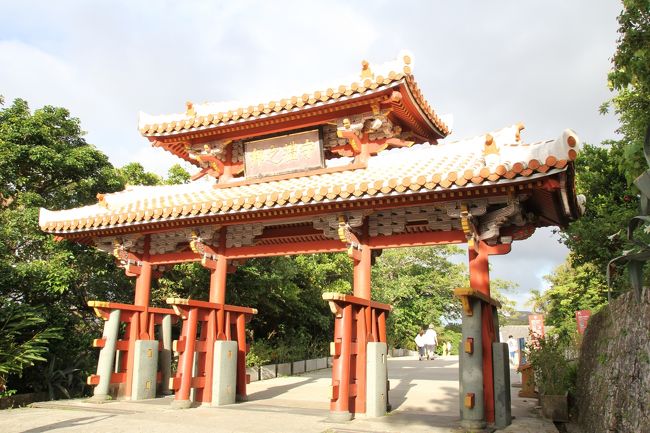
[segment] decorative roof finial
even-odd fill
[[[524,126],[523,122],[520,122],[515,125],[516,127],[516,132],[515,137],[517,142],[520,142],[521,140],[521,131],[525,129],[525,124]]]
[[[493,154],[497,155],[499,154],[499,150],[497,146],[493,136],[492,135],[488,133],[485,137],[484,149],[483,154],[485,156]]]
[[[369,64],[368,60],[363,60],[361,64],[362,64],[362,68],[361,73],[360,75],[362,80],[367,79],[374,79],[374,75],[371,70]]]
[[[194,104],[190,101],[187,101],[186,104],[186,115],[189,116],[195,116],[195,111],[193,105]]]
[[[402,56],[402,59],[404,64],[403,68],[403,72],[409,76],[412,72],[411,64],[412,60],[410,55],[406,54]]]

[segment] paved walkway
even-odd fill
[[[456,357],[452,357],[420,362],[414,357],[389,358],[389,375],[391,383],[390,402],[394,410],[387,416],[373,419],[360,417],[348,423],[333,423],[328,420],[331,370],[323,370],[299,376],[281,378],[251,383],[248,388],[249,402],[219,408],[199,407],[186,410],[174,410],[170,408],[171,398],[132,402],[111,402],[99,405],[76,400],[41,403],[35,407],[0,411],[0,424],[3,433],[74,432],[121,432],[174,433],[186,431],[197,432],[293,433],[307,433],[430,432],[459,432],[458,362]],[[558,433],[552,423],[535,417],[532,411],[535,402],[515,397],[517,389],[513,389],[513,425],[503,431],[510,433]]]

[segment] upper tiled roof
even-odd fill
[[[565,130],[558,139],[522,145],[518,140],[520,126],[516,125],[493,133],[464,140],[436,145],[425,143],[406,148],[395,148],[370,158],[366,168],[300,176],[284,179],[215,188],[212,184],[200,182],[183,185],[131,187],[124,191],[101,196],[99,204],[69,210],[53,211],[41,209],[39,223],[44,231],[61,234],[121,227],[139,223],[154,223],[189,217],[215,215],[231,212],[247,212],[265,209],[375,197],[385,195],[445,190],[511,182],[538,174],[550,174],[563,169],[577,156],[578,137],[570,130]]]
[[[435,112],[423,96],[412,74],[411,55],[403,54],[399,60],[387,63],[384,70],[371,72],[366,62],[363,63],[363,69],[359,80],[308,93],[257,104],[241,104],[230,106],[225,103],[215,103],[193,104],[189,101],[185,112],[166,115],[151,115],[140,112],[139,121],[139,130],[144,136],[161,137],[196,131],[206,130],[239,122],[245,122],[303,110],[376,93],[391,87],[396,87],[402,83],[407,86],[414,99],[426,117],[444,136],[450,134],[450,127]]]

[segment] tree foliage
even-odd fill
[[[586,213],[580,219],[572,223],[562,234],[563,241],[570,250],[570,258],[547,278],[552,287],[538,301],[547,314],[549,323],[562,328],[573,329],[575,311],[581,309],[598,310],[607,300],[606,272],[608,262],[631,247],[625,240],[624,232],[631,217],[638,213],[638,199],[632,181],[648,167],[643,154],[643,143],[646,131],[650,126],[650,0],[623,0],[623,9],[618,18],[619,23],[617,48],[612,58],[613,69],[608,75],[610,89],[617,94],[600,108],[605,113],[611,105],[614,109],[620,123],[618,131],[622,137],[618,140],[605,142],[600,146],[585,145],[576,162],[576,190],[587,197]],[[620,272],[618,279],[614,281],[614,290],[624,290],[628,287]]]
[[[623,157],[624,147],[618,142],[610,142],[603,146],[585,145],[576,162],[576,190],[587,197],[587,204],[585,214],[561,233],[561,238],[570,250],[572,265],[594,264],[593,268],[601,277],[605,276],[607,263],[613,258],[621,254],[625,246],[620,237],[609,241],[609,237],[618,232],[625,229],[630,218],[637,212],[638,200],[628,183],[623,169],[618,163]]]
[[[467,272],[464,266],[450,261],[450,256],[462,253],[458,247],[446,246],[442,247],[428,247],[387,250],[377,260],[372,273],[374,295],[379,301],[391,304],[393,308],[388,321],[388,333],[389,343],[398,347],[411,347],[414,338],[419,330],[432,323],[440,330],[444,324],[460,320],[460,303],[453,296],[453,289],[467,285]]]
[[[143,185],[148,186],[159,185],[163,183],[163,179],[156,174],[145,171],[144,167],[138,162],[131,162],[118,169],[118,173],[123,180],[125,184],[132,185]]]
[[[643,156],[643,141],[646,131],[650,124],[650,0],[623,0],[623,10],[617,19],[619,23],[617,49],[612,58],[613,70],[608,74],[610,89],[617,92],[610,102],[603,105],[602,110],[606,111],[609,105],[613,105],[614,109],[620,120],[619,132],[623,136],[619,143],[623,151],[623,157],[618,162],[630,183],[648,167]]]
[[[546,313],[546,324],[557,327],[561,332],[571,333],[575,328],[575,312],[579,310],[590,310],[596,313],[607,301],[607,285],[605,277],[594,263],[573,264],[570,258],[561,265],[550,275],[546,277],[551,286],[544,294],[541,301],[541,312]]]
[[[122,181],[104,154],[85,142],[78,120],[71,117],[66,109],[47,106],[32,113],[24,100],[17,99],[9,106],[0,110],[0,192],[2,199],[0,208],[0,309],[5,318],[17,309],[22,313],[13,316],[14,341],[30,341],[31,337],[40,335],[39,356],[31,358],[32,363],[56,356],[64,363],[72,364],[86,352],[91,352],[90,342],[100,331],[85,303],[91,299],[123,299],[131,284],[116,267],[110,258],[82,245],[56,241],[53,237],[41,232],[38,223],[39,207],[59,209],[90,204],[96,201],[96,193],[117,191],[123,187]],[[9,370],[8,386],[23,390],[33,389],[43,382],[42,372],[28,363],[19,363],[19,369]],[[67,336],[46,347],[45,343],[57,335]],[[0,339],[8,338],[4,330]],[[22,372],[24,377],[18,379],[17,375]],[[89,364],[83,367],[89,369],[93,366]]]
[[[48,350],[48,345],[54,340],[62,338],[58,328],[54,327],[48,327],[44,315],[43,308],[10,302],[2,305],[0,309],[0,355],[0,398],[5,392],[8,374],[15,374],[20,375],[25,367],[31,366],[37,362],[46,361],[45,356]]]

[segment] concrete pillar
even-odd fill
[[[139,400],[155,398],[156,394],[156,381],[158,361],[158,354],[159,344],[157,340],[137,340],[135,343],[135,349],[133,371],[133,379],[131,400]]]
[[[492,345],[493,354],[494,378],[495,412],[495,428],[502,429],[511,424],[511,403],[510,380],[509,357],[507,343],[499,343],[497,342]]]
[[[97,374],[99,377],[99,382],[94,389],[91,400],[96,401],[104,401],[109,399],[109,389],[111,376],[114,370],[114,364],[116,353],[116,345],[118,336],[120,321],[120,310],[112,310],[108,319],[105,323],[102,337],[105,341],[104,346],[100,351],[97,368]]]
[[[164,395],[168,395],[172,394],[172,390],[169,388],[169,384],[171,375],[172,347],[172,320],[171,315],[166,315],[162,317],[161,330],[162,349],[160,352],[160,366],[162,383],[161,384],[161,393]]]
[[[198,352],[194,352],[193,362],[192,373],[192,378],[198,377],[199,376],[198,372],[199,366],[199,357],[200,353]],[[197,401],[196,395],[197,391],[197,388],[191,387],[190,390],[190,395],[189,399],[192,403]]]
[[[367,345],[367,377],[366,410],[367,417],[378,417],[386,415],[388,400],[387,389],[386,385],[387,381],[387,343],[369,342]]]
[[[212,384],[206,384],[206,386],[212,386],[212,395],[211,406],[221,406],[235,403],[236,399],[237,367],[238,345],[236,341],[216,341],[214,344],[214,358],[212,380]]]
[[[460,357],[461,361],[460,380],[461,398],[461,427],[468,429],[481,429],[486,426],[484,404],[483,381],[483,363],[481,301],[474,298],[469,298],[474,313],[470,316],[463,312],[462,321],[462,336]]]
[[[123,351],[116,350],[115,353],[115,358],[114,371],[115,373],[119,373],[120,371],[120,367],[122,362],[123,356]]]

